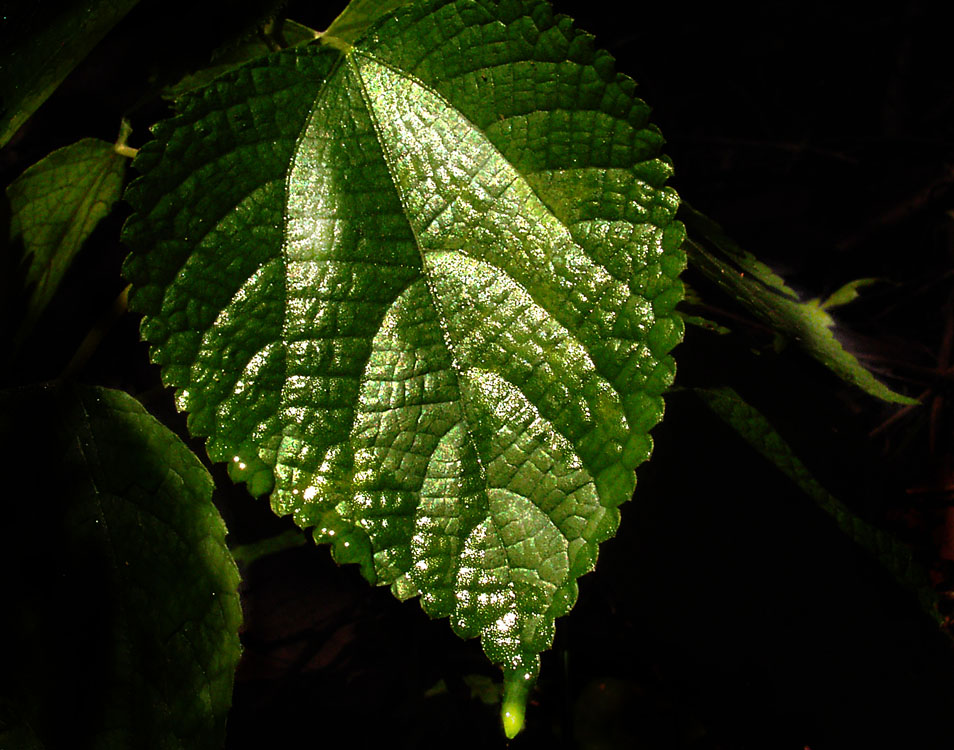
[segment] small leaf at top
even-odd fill
[[[4,667],[0,672],[0,738],[37,738],[46,747],[119,748],[221,748],[239,653],[238,628],[241,622],[237,570],[225,544],[225,526],[211,499],[213,484],[208,472],[184,444],[125,393],[101,388],[36,387],[0,392],[0,446],[10,469],[4,485],[6,502],[0,536],[0,576],[6,607],[0,622]]]
[[[51,299],[74,257],[100,220],[107,215],[122,193],[122,184],[128,158],[118,153],[113,144],[89,137],[57,150],[29,168],[7,187],[6,193],[11,205],[11,236],[22,238],[27,265],[26,283],[32,286],[26,314],[27,327],[37,319]]]
[[[322,34],[327,40],[334,39],[350,44],[360,37],[377,21],[404,5],[409,4],[413,0],[351,0],[345,8]]]
[[[674,378],[670,351],[683,334],[674,306],[682,296],[683,237],[661,138],[629,79],[614,72],[612,58],[542,1],[434,0],[401,7],[353,44],[292,49],[243,68],[187,102],[179,117],[159,125],[135,164],[144,174],[126,194],[137,210],[127,227],[132,306],[145,314],[142,330],[194,433],[209,436],[208,451],[256,494],[270,493],[273,507],[332,544],[337,561],[358,563],[369,580],[388,585],[402,599],[417,595],[430,616],[448,617],[460,636],[479,636],[486,654],[505,669],[505,729],[518,732],[542,651],[551,645],[555,620],[576,601],[577,578],[594,567],[598,544],[612,535],[635,483],[635,468],[651,454],[649,430],[662,417],[662,394]]]
[[[877,283],[881,280],[877,278],[863,278],[848,282],[835,291],[819,304],[822,309],[829,310],[849,304],[857,299],[860,295],[859,289],[865,286],[869,286]]]

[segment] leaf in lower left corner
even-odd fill
[[[0,528],[0,585],[4,590],[5,610],[0,620],[0,708],[0,740],[29,736],[46,747],[107,748],[221,748],[239,650],[238,573],[225,545],[225,526],[211,501],[212,483],[208,472],[181,441],[124,392],[95,388],[59,389],[36,387],[0,393],[0,453],[6,461],[4,522]]]

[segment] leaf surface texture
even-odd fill
[[[128,159],[115,151],[114,145],[97,139],[87,138],[55,151],[26,170],[6,190],[11,206],[11,235],[22,238],[27,262],[26,282],[33,286],[28,304],[27,317],[28,322],[36,319],[47,305],[75,256],[101,219],[105,217],[122,193],[122,185]]]
[[[683,227],[673,220],[678,198],[664,183],[672,170],[631,80],[614,72],[612,58],[543,2],[442,1],[406,5],[379,20],[353,47],[316,46],[287,51],[246,67],[185,102],[180,116],[159,126],[135,164],[145,174],[127,193],[137,211],[127,228],[132,305],[145,314],[143,331],[195,434],[206,435],[212,459],[229,462],[233,476],[333,547],[337,561],[358,563],[367,577],[404,598],[419,595],[428,614],[447,618],[463,637],[479,636],[488,656],[503,667],[515,696],[537,675],[539,653],[552,642],[555,619],[573,606],[577,578],[595,565],[598,544],[616,532],[620,505],[632,495],[636,468],[652,451],[648,431],[663,415],[662,395],[675,374],[669,352],[683,334],[672,308],[681,297]]]

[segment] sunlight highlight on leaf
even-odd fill
[[[673,220],[678,198],[664,183],[671,171],[645,105],[632,95],[632,81],[613,72],[611,60],[544,3],[435,0],[385,15],[354,47],[290,50],[238,71],[188,102],[180,117],[160,127],[137,161],[145,175],[128,194],[138,211],[127,228],[134,307],[146,314],[142,328],[195,433],[209,436],[208,451],[257,494],[270,491],[272,506],[332,546],[337,561],[358,563],[368,580],[390,586],[398,598],[418,596],[429,615],[447,617],[463,637],[479,637],[486,654],[504,669],[510,707],[526,700],[559,618],[575,603],[578,577],[595,566],[598,544],[616,532],[619,505],[632,496],[636,468],[652,451],[649,429],[662,417],[662,395],[675,373],[669,354],[683,330],[672,308],[681,296],[682,227]],[[243,125],[177,162],[192,133],[223,124],[221,112]],[[203,208],[167,214],[169,189],[180,198],[197,189]],[[226,169],[235,181],[215,180]]]

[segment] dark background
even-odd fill
[[[856,512],[906,541],[931,572],[947,615],[954,544],[949,521],[952,485],[950,385],[954,314],[951,268],[954,249],[954,106],[948,26],[940,21],[941,3],[907,2],[884,8],[825,3],[689,6],[658,2],[620,15],[620,3],[593,0],[555,3],[617,57],[619,69],[636,79],[667,139],[679,193],[808,296],[824,296],[855,277],[885,279],[838,316],[844,342],[895,388],[923,400],[924,406],[903,411],[852,391],[796,350],[774,351],[772,337],[691,273],[686,278],[708,301],[699,311],[734,327],[726,338],[691,327],[677,352],[680,385],[731,383],[769,416],[820,479]],[[517,748],[950,748],[954,703],[954,664],[950,638],[812,503],[685,392],[671,396],[652,462],[640,469],[636,498],[624,508],[621,531],[602,548],[598,571],[581,579],[579,604],[559,625]],[[385,744],[395,747],[504,747],[495,708],[479,701],[480,678],[498,679],[475,643],[457,640],[445,621],[429,621],[415,601],[399,604],[386,590],[370,588],[352,567],[336,568],[325,548],[302,547],[262,560],[244,571],[245,657],[238,674],[228,742],[229,748]],[[207,62],[209,52],[244,28],[251,3],[141,2],[0,154],[3,184],[51,150],[89,135],[113,141],[123,112],[133,121],[133,147],[145,142],[148,125],[168,114],[157,89]],[[20,358],[5,369],[6,384],[55,377],[125,284],[117,272],[126,251],[115,241],[126,211],[122,206],[97,229]],[[114,323],[80,379],[129,390],[182,435],[185,430],[129,315]],[[292,527],[233,486],[216,466],[220,506],[237,545]],[[320,30],[341,10],[337,3],[291,2],[286,15]]]

